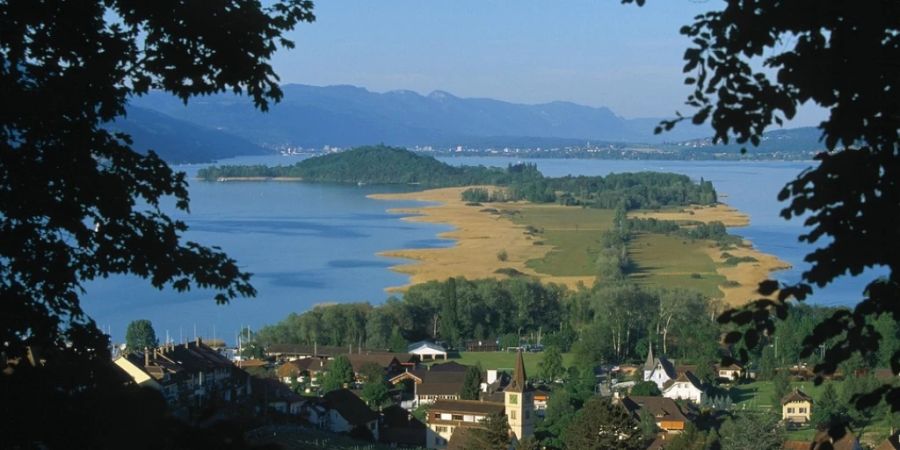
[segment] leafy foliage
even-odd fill
[[[132,321],[126,329],[126,349],[129,351],[140,351],[146,348],[154,348],[158,346],[158,340],[154,330],[150,321],[145,319]]]
[[[325,375],[324,376],[321,385],[322,392],[325,393],[343,388],[351,384],[354,379],[354,372],[351,364],[346,355],[339,355],[332,360]]]
[[[635,384],[630,391],[630,395],[637,396],[661,396],[662,394],[655,382],[649,381],[642,381]]]
[[[779,416],[774,414],[750,412],[743,412],[725,420],[719,429],[719,442],[721,450],[776,450],[781,448],[784,440],[784,429]]]
[[[711,182],[693,183],[688,176],[669,173],[651,172],[612,174],[606,176],[545,178],[534,164],[511,164],[505,169],[476,166],[453,166],[438,161],[432,157],[420,155],[403,149],[383,146],[366,146],[346,151],[307,159],[291,166],[215,166],[202,169],[197,174],[207,181],[233,177],[295,177],[306,181],[381,184],[413,184],[431,187],[494,185],[505,187],[491,192],[479,187],[466,189],[461,196],[465,202],[509,201],[525,200],[538,203],[559,202],[570,205],[583,205],[601,208],[657,208],[668,205],[713,204],[718,199]]]
[[[313,21],[312,4],[309,0],[281,0],[263,8],[260,4],[235,1],[205,3],[105,1],[0,2],[0,89],[3,93],[0,116],[0,295],[3,299],[0,329],[4,360],[25,361],[29,350],[40,351],[40,365],[26,369],[22,364],[0,376],[5,424],[11,427],[4,444],[15,447],[100,447],[106,437],[92,433],[103,420],[92,418],[123,409],[123,401],[109,394],[119,386],[109,360],[108,341],[82,309],[79,298],[84,281],[125,272],[149,279],[152,286],[183,291],[193,287],[211,289],[218,304],[255,293],[248,276],[222,251],[182,240],[186,224],[168,218],[161,205],[169,198],[178,210],[189,209],[185,174],[173,172],[155,153],[134,153],[129,136],[111,132],[106,126],[124,113],[127,100],[159,88],[186,101],[193,96],[226,91],[248,94],[261,110],[282,96],[269,60],[277,47],[294,45],[281,35],[300,21]],[[32,434],[34,423],[56,423],[55,427]],[[13,391],[29,392],[28,399],[17,396]]]
[[[478,400],[480,397],[482,377],[482,369],[477,366],[470,366],[466,371],[462,391],[460,394],[461,399],[468,400]]]
[[[802,301],[813,292],[813,286],[824,287],[844,274],[859,275],[867,268],[885,267],[889,275],[871,280],[853,311],[839,310],[819,323],[803,342],[802,356],[808,356],[826,344],[825,357],[814,368],[819,376],[832,373],[855,353],[865,356],[877,353],[883,337],[866,323],[883,315],[900,322],[900,274],[896,271],[900,263],[900,229],[884,225],[900,215],[900,134],[900,94],[897,61],[900,55],[900,7],[894,2],[870,2],[860,5],[832,0],[813,2],[727,2],[722,10],[705,13],[680,31],[693,42],[684,54],[686,83],[695,87],[687,102],[694,112],[691,121],[697,125],[709,121],[715,130],[715,141],[727,143],[732,137],[739,143],[758,145],[765,128],[793,117],[798,106],[808,102],[828,110],[829,116],[818,126],[827,151],[817,155],[818,166],[803,172],[780,191],[779,200],[791,202],[782,212],[783,218],[804,217],[809,231],[800,240],[821,246],[805,257],[811,268],[803,273],[803,282],[783,287],[773,280],[760,284],[759,293],[766,295],[778,292],[776,300],[760,299],[739,311],[726,312],[722,319],[748,328],[731,336],[730,342],[742,341],[748,349],[756,346],[762,335],[772,333],[786,312],[785,301],[792,297]],[[900,409],[900,388],[885,384],[853,399],[858,410],[871,407],[883,399]],[[891,355],[891,370],[900,374],[900,351]],[[669,129],[687,117],[662,123],[658,130]],[[644,0],[622,0],[641,5]],[[745,350],[738,355],[746,361]]]
[[[632,416],[621,406],[611,404],[608,398],[594,397],[585,403],[583,407],[575,416],[566,432],[565,440],[566,448],[571,450],[620,449],[641,449],[643,441],[640,430]]]
[[[467,443],[466,450],[508,450],[510,446],[510,430],[506,416],[494,413],[486,417],[481,423],[482,427],[472,429],[471,434],[471,438]]]

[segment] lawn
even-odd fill
[[[724,293],[717,287],[727,280],[718,274],[716,264],[707,252],[707,246],[711,245],[710,241],[702,240],[691,240],[668,235],[645,233],[637,233],[628,245],[629,255],[637,267],[630,277],[643,286],[690,288],[712,297],[721,297]]]
[[[516,352],[461,352],[459,358],[451,358],[447,361],[455,361],[461,364],[473,366],[480,363],[483,369],[506,369],[511,373],[515,364]],[[531,353],[530,352],[523,355],[526,373],[530,376],[535,376],[539,373],[538,362],[542,360],[543,356],[543,352]],[[568,367],[574,365],[574,355],[566,352],[563,356],[563,366]],[[445,361],[440,360],[436,363],[441,363]]]

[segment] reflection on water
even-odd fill
[[[258,291],[256,299],[238,299],[226,306],[215,306],[210,291],[194,290],[184,293],[153,289],[146,281],[129,275],[86,283],[84,307],[103,329],[109,327],[115,340],[122,340],[128,321],[143,318],[152,320],[160,336],[168,332],[175,339],[196,325],[200,335],[231,339],[243,324],[256,328],[281,319],[291,312],[302,312],[319,303],[357,301],[383,302],[388,296],[383,289],[408,283],[407,276],[390,271],[388,267],[405,261],[376,256],[381,251],[406,248],[438,248],[452,245],[453,241],[437,238],[437,234],[450,230],[449,226],[401,221],[387,209],[420,206],[417,202],[371,200],[366,194],[409,191],[411,187],[269,182],[210,183],[195,181],[190,182],[191,214],[173,213],[174,218],[185,221],[191,228],[184,238],[208,245],[220,246],[246,270],[255,274],[251,281]],[[803,256],[813,248],[796,240],[803,230],[800,220],[784,221],[778,214],[783,205],[775,201],[779,189],[808,165],[794,162],[733,162],[557,160],[532,160],[547,176],[590,175],[651,170],[676,172],[712,181],[727,203],[751,215],[751,226],[733,230],[754,242],[763,251],[776,254],[796,267],[776,274],[783,281],[798,281],[803,269]],[[814,301],[827,304],[855,303],[868,277],[842,280],[830,288],[816,291]],[[512,158],[444,158],[451,164],[475,164],[506,166]],[[224,163],[271,164],[292,164],[298,158],[268,157],[238,158]],[[202,165],[179,166],[192,177]]]

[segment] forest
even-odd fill
[[[320,306],[304,313],[292,314],[280,322],[260,329],[255,339],[263,346],[275,343],[291,343],[348,346],[405,352],[407,343],[425,339],[441,341],[454,348],[462,348],[467,340],[497,340],[502,347],[530,343],[554,347],[560,351],[574,353],[579,365],[586,367],[604,363],[642,363],[651,342],[655,351],[685,363],[706,367],[734,349],[722,346],[720,337],[735,328],[715,321],[724,306],[691,290],[647,288],[627,281],[612,281],[577,290],[518,277],[504,280],[451,278],[412,286],[402,297],[393,297],[381,305],[360,303]],[[833,313],[837,308],[796,304],[789,308],[786,317],[773,335],[762,339],[749,353],[763,380],[773,376],[776,368],[786,364],[817,363],[822,354],[801,356],[802,340],[822,318]],[[896,324],[886,316],[869,324],[884,337],[878,355],[866,360],[855,360],[853,365],[869,367],[888,367],[893,350],[900,349],[900,338]]]
[[[606,176],[544,177],[534,164],[524,163],[510,164],[505,169],[481,166],[452,166],[429,156],[420,155],[404,149],[384,146],[365,146],[342,152],[310,158],[289,166],[234,165],[216,166],[201,169],[198,174],[200,179],[210,181],[224,179],[289,177],[309,182],[323,182],[377,184],[410,184],[429,188],[488,185],[504,187],[483,197],[463,198],[469,201],[515,201],[524,200],[539,203],[557,202],[567,205],[579,205],[599,208],[652,209],[668,206],[682,206],[690,204],[710,205],[717,202],[717,194],[711,182],[702,180],[696,184],[686,175],[652,172],[610,174]]]

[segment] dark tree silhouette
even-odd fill
[[[833,373],[841,362],[860,352],[864,357],[877,351],[881,337],[865,319],[885,315],[900,321],[900,228],[895,224],[900,212],[900,62],[900,3],[889,0],[854,2],[829,0],[766,1],[728,0],[722,10],[702,14],[680,32],[693,40],[684,55],[686,83],[695,87],[686,104],[692,108],[691,122],[698,124],[709,121],[715,130],[715,141],[758,144],[765,128],[793,117],[798,106],[809,102],[825,108],[830,114],[819,126],[826,151],[817,156],[817,166],[803,172],[780,192],[779,200],[791,202],[781,213],[784,218],[803,217],[809,230],[800,240],[821,245],[804,259],[812,265],[803,275],[803,282],[784,286],[772,280],[760,284],[761,295],[777,294],[774,300],[760,299],[740,309],[726,312],[719,320],[741,325],[743,330],[726,335],[726,342],[744,344],[737,358],[746,361],[749,352],[786,316],[788,298],[807,299],[815,286],[824,287],[843,274],[860,275],[866,268],[887,267],[889,275],[870,281],[853,310],[840,310],[820,323],[804,341],[804,358],[824,344],[828,346],[822,362],[814,368],[818,376]],[[857,408],[867,408],[883,398],[900,410],[900,388],[885,385],[855,399]],[[900,352],[894,352],[889,362],[894,373],[900,373]],[[679,114],[675,120],[663,122],[658,132],[688,118]],[[642,5],[645,0],[622,0]]]
[[[147,278],[157,289],[168,285],[181,292],[192,287],[212,288],[218,303],[256,294],[246,274],[220,250],[181,240],[186,224],[168,218],[159,205],[168,196],[179,210],[189,209],[185,174],[173,172],[154,152],[134,152],[128,135],[111,133],[104,126],[125,112],[127,99],[160,88],[188,101],[189,97],[228,90],[249,95],[261,110],[282,95],[268,60],[277,48],[294,46],[281,35],[301,21],[313,21],[312,4],[309,0],[280,0],[267,7],[250,0],[221,0],[213,2],[174,0],[149,2],[117,0],[71,2],[0,0],[0,161],[0,341],[5,369],[0,377],[4,447],[59,446],[69,448],[99,447],[115,433],[91,432],[107,425],[97,417],[113,414],[99,401],[121,384],[109,362],[108,340],[81,308],[79,298],[83,281],[124,272]]]

